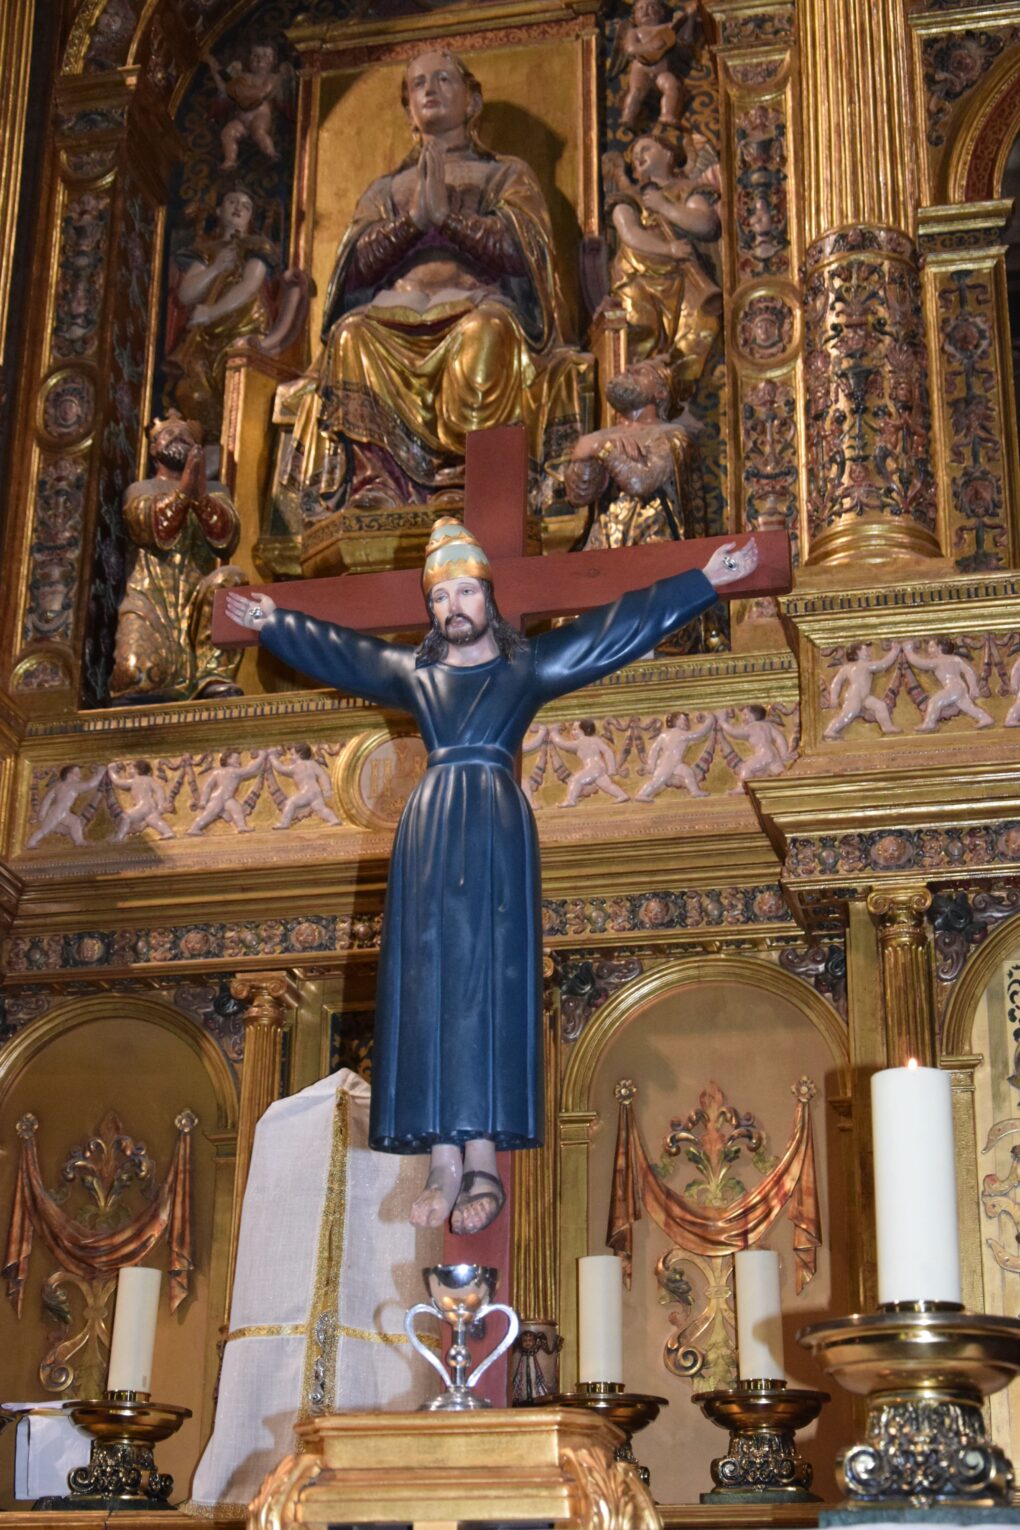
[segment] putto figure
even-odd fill
[[[636,800],[642,802],[652,801],[660,792],[669,787],[685,789],[693,797],[705,797],[710,794],[704,791],[694,770],[684,759],[685,750],[693,742],[707,737],[715,728],[715,720],[712,714],[706,714],[695,728],[691,728],[688,713],[673,713],[666,716],[664,729],[654,740],[649,753],[648,768],[651,777],[636,794]]]
[[[541,948],[538,840],[532,811],[513,774],[513,762],[529,725],[543,703],[600,678],[635,658],[717,600],[716,588],[749,575],[758,561],[754,543],[734,552],[731,544],[714,552],[703,570],[672,577],[528,641],[501,618],[493,596],[490,565],[476,539],[458,521],[436,521],[424,565],[423,588],[433,625],[418,651],[281,609],[266,594],[252,600],[231,592],[225,605],[231,620],[259,633],[262,644],[284,661],[321,682],[416,717],[428,752],[428,766],[407,801],[396,833],[390,864],[377,986],[370,1144],[378,1151],[432,1154],[428,1181],[411,1214],[418,1225],[439,1226],[448,1216],[455,1233],[472,1233],[490,1224],[505,1201],[494,1152],[540,1145],[542,1134]]]
[[[61,767],[56,780],[44,795],[39,807],[37,828],[26,841],[26,848],[32,850],[51,834],[60,833],[70,838],[75,846],[84,848],[85,819],[76,810],[78,797],[97,790],[107,770],[101,765],[91,777],[83,776],[81,766],[74,764],[66,764]]]
[[[909,641],[904,648],[907,659],[915,670],[932,673],[940,688],[929,697],[922,722],[914,730],[918,732],[934,732],[947,711],[955,709],[972,718],[979,729],[993,726],[995,720],[978,702],[979,691],[976,673],[973,666],[957,652],[953,639],[933,638],[926,643],[926,654],[922,654],[915,643]]]
[[[685,0],[674,9],[663,0],[634,0],[631,22],[624,25],[618,39],[613,65],[614,71],[627,68],[627,85],[621,113],[623,126],[634,131],[646,99],[655,92],[659,98],[658,121],[665,126],[680,126],[684,101],[684,89],[679,72],[689,54],[698,13],[698,0]]]
[[[169,809],[169,795],[163,782],[153,774],[151,765],[146,759],[125,763],[122,772],[111,766],[108,771],[109,780],[115,788],[129,792],[131,805],[123,810],[114,837],[114,842],[121,842],[129,836],[148,828],[154,829],[161,839],[172,839],[175,835],[163,816]]]
[[[224,561],[236,546],[240,527],[238,514],[224,484],[206,481],[201,426],[170,409],[168,416],[153,423],[148,440],[156,471],[151,478],[131,484],[124,497],[123,520],[132,545],[125,593],[119,608],[114,667],[110,682],[111,697],[116,701],[172,700],[240,694],[234,681],[241,651],[227,652],[213,646],[209,629],[213,594],[220,586],[243,582],[243,571]]]
[[[831,683],[829,704],[833,709],[842,703],[840,713],[825,729],[823,737],[829,741],[837,739],[850,723],[860,718],[866,718],[877,723],[884,735],[900,734],[903,730],[893,723],[889,708],[885,701],[870,694],[873,677],[890,669],[900,657],[901,647],[895,642],[881,659],[873,659],[871,643],[850,644],[845,651],[845,661],[836,672]]]
[[[314,484],[325,433],[327,466],[318,475],[323,515],[339,508],[414,504],[462,493],[467,432],[520,421],[527,424],[534,472],[561,458],[585,421],[592,358],[564,344],[550,216],[536,175],[524,161],[488,151],[476,135],[483,97],[479,83],[459,58],[432,48],[410,60],[402,94],[415,141],[408,158],[365,190],[340,245],[325,302],[318,396],[307,394],[295,427],[298,470],[305,484]]]
[[[274,163],[280,158],[272,135],[274,107],[282,101],[292,75],[290,68],[279,63],[276,47],[270,42],[255,42],[249,47],[247,61],[233,60],[224,73],[212,53],[205,56],[219,95],[231,103],[235,113],[220,133],[223,156],[220,169],[227,170],[237,166],[240,145],[249,137],[265,157]]]

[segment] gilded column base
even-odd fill
[[[934,533],[913,522],[863,518],[850,524],[840,524],[826,532],[821,532],[812,542],[809,565],[841,566],[849,564],[888,565],[891,561],[909,558],[942,559],[942,553]]]
[[[608,1421],[571,1409],[551,1409],[402,1414],[350,1413],[311,1420],[297,1427],[302,1453],[286,1458],[264,1483],[249,1509],[248,1530],[287,1530],[299,1524],[309,1530],[344,1523],[540,1522],[581,1530],[661,1530],[661,1519],[633,1467],[615,1462],[612,1455],[624,1436]]]
[[[1011,1501],[1013,1469],[1008,1459],[986,1435],[981,1399],[1005,1387],[1020,1371],[1020,1320],[917,1305],[917,1309],[884,1309],[806,1328],[797,1337],[848,1390],[868,1397],[868,1418],[864,1440],[847,1448],[837,1459],[837,1478],[846,1495],[843,1508],[861,1508],[879,1504],[885,1509],[943,1506],[1004,1509]]]

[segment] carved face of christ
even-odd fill
[[[431,610],[445,639],[451,644],[462,646],[473,642],[484,635],[489,625],[486,609],[485,593],[480,582],[472,577],[438,582],[433,588],[430,597]]]

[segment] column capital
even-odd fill
[[[878,926],[880,940],[885,944],[903,941],[918,943],[925,941],[924,916],[931,907],[933,898],[929,888],[921,886],[892,889],[873,888],[866,896],[867,910]]]
[[[290,1012],[297,1008],[299,995],[291,977],[287,972],[266,972],[255,975],[236,977],[230,983],[231,996],[247,1006],[242,1019],[246,1027],[260,1025],[272,1028],[282,1028],[286,1023]]]

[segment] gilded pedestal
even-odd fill
[[[286,1530],[295,1525],[318,1527],[347,1523],[451,1525],[461,1521],[540,1522],[586,1530],[661,1530],[661,1520],[632,1466],[614,1461],[614,1452],[623,1440],[623,1433],[605,1420],[573,1410],[544,1409],[437,1414],[350,1413],[313,1420],[297,1427],[302,1451],[286,1458],[266,1480],[249,1510],[249,1530]]]

